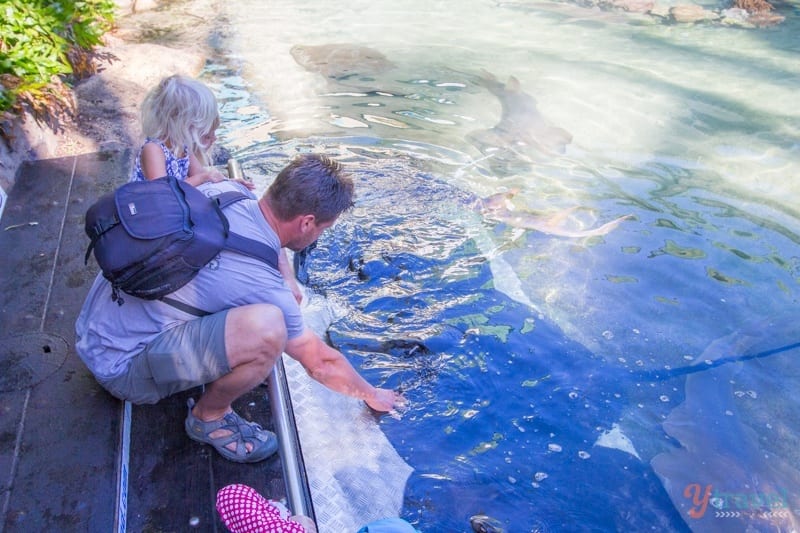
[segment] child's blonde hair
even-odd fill
[[[216,99],[209,87],[194,79],[180,75],[173,75],[164,79],[148,93],[143,102],[141,110],[142,130],[146,137],[160,140],[178,157],[189,155],[182,153],[185,147],[204,165],[210,164],[210,156],[207,149],[201,141],[202,137],[211,133],[219,125],[219,113]]]

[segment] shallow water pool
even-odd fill
[[[486,513],[509,531],[792,530],[800,518],[800,477],[796,445],[800,424],[797,314],[800,267],[799,112],[795,102],[800,79],[798,13],[794,3],[778,6],[786,21],[772,28],[737,28],[718,23],[679,24],[654,16],[559,2],[352,2],[334,7],[329,3],[243,0],[226,7],[231,30],[225,67],[209,67],[206,77],[219,93],[225,119],[220,138],[262,188],[297,152],[323,152],[344,162],[358,184],[358,204],[320,243],[309,259],[310,287],[342,310],[328,336],[374,383],[403,389],[411,405],[399,418],[385,417],[380,426],[401,457],[414,469],[406,485],[401,514],[423,531],[470,531],[469,516]]]

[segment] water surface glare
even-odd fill
[[[797,530],[800,510],[798,363],[800,246],[800,108],[796,104],[800,75],[800,18],[794,3],[778,7],[787,20],[773,28],[745,29],[716,24],[675,24],[654,17],[548,1],[387,2],[358,0],[346,3],[239,0],[227,4],[229,68],[209,69],[208,78],[220,93],[224,122],[219,136],[262,188],[297,152],[324,152],[342,161],[357,181],[358,203],[322,240],[310,259],[311,287],[347,310],[330,328],[330,338],[375,384],[403,388],[411,406],[401,418],[383,418],[380,426],[413,471],[406,487],[402,515],[423,531],[470,531],[469,516],[486,513],[513,531]],[[484,201],[498,192],[514,193],[496,204]],[[606,234],[591,233],[604,224],[613,224]]]

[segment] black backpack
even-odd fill
[[[225,192],[211,199],[191,185],[171,177],[164,177],[155,180],[129,182],[100,198],[86,211],[85,230],[91,241],[84,257],[87,263],[92,250],[104,276],[112,284],[112,299],[122,305],[124,301],[119,291],[147,300],[161,299],[177,307],[185,308],[180,303],[165,297],[186,284],[224,248],[261,260],[278,271],[277,251],[263,243],[229,232],[228,221],[222,211],[226,206],[249,197],[241,192]]]

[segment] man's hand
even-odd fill
[[[384,413],[392,412],[396,413],[405,407],[406,401],[402,394],[386,389],[376,388],[365,380],[355,369],[343,354],[321,340],[319,336],[307,327],[302,334],[292,339],[287,340],[284,351],[302,365],[311,378],[332,390],[364,401],[368,407],[374,411]]]
[[[404,407],[407,402],[401,393],[386,389],[376,388],[375,393],[373,397],[365,401],[370,408],[376,411],[383,412],[387,412]]]

